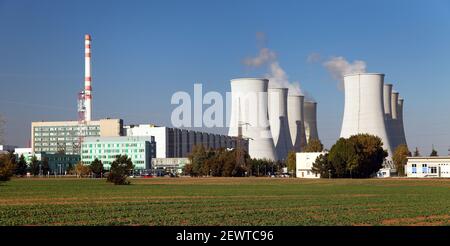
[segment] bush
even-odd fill
[[[127,155],[118,155],[116,159],[112,162],[109,174],[108,173],[107,181],[115,184],[116,185],[121,185],[130,184],[130,183],[127,179],[127,177],[131,174],[134,167],[132,162],[130,158],[129,159]]]
[[[15,160],[15,156],[11,153],[7,154],[4,154],[0,155],[0,181],[8,181],[13,176],[16,166]]]

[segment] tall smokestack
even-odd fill
[[[87,121],[91,121],[92,117],[92,87],[91,66],[91,37],[88,33],[85,36],[85,107],[86,105],[85,120]]]

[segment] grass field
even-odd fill
[[[134,179],[131,186],[115,186],[107,183],[103,180],[81,179],[31,179],[16,179],[0,185],[0,225],[450,225],[450,180],[371,179],[367,180],[315,180],[252,178],[172,178]]]

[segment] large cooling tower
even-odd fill
[[[288,95],[288,114],[289,128],[294,152],[299,152],[303,149],[306,144],[306,138],[304,124],[304,96],[298,95]]]
[[[253,158],[277,160],[276,150],[272,138],[272,136],[268,119],[267,105],[268,101],[267,91],[268,91],[268,79],[250,78],[231,79],[231,113],[229,129],[229,136],[238,136],[238,127],[242,125],[242,136],[249,139],[249,155]]]
[[[361,133],[371,134],[380,137],[383,143],[383,148],[386,149],[389,155],[388,159],[392,161],[392,154],[391,145],[389,140],[385,123],[383,96],[383,92],[384,74],[370,73],[360,73],[358,74],[351,74],[344,76],[345,96],[345,103],[342,127],[340,136],[346,138]]]
[[[287,109],[288,88],[268,88],[268,107],[269,119],[270,127],[274,144],[277,152],[277,158],[284,161],[287,157],[288,153],[292,148],[292,142],[289,130],[288,116]]]
[[[399,98],[398,101],[397,115],[399,128],[399,144],[402,144],[407,145],[407,143],[404,129],[403,116],[403,106],[404,100],[403,98]]]
[[[317,103],[312,101],[309,101],[305,100],[304,103],[304,121],[306,140],[308,144],[310,142],[309,141],[314,139],[319,140],[318,132],[317,127]]]

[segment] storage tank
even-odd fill
[[[292,148],[292,143],[291,136],[289,130],[289,126],[287,108],[288,88],[268,88],[268,107],[269,119],[270,127],[275,148],[277,152],[277,156],[279,160],[286,160],[288,153]]]
[[[382,140],[384,149],[386,149],[389,155],[387,159],[392,160],[392,151],[386,128],[384,111],[383,94],[384,74],[378,73],[357,73],[355,74],[349,74],[344,76],[345,97],[345,103],[342,127],[340,137],[347,138],[355,134],[365,133],[377,136]]]
[[[304,124],[304,96],[291,94],[288,97],[288,114],[289,128],[294,152],[298,152],[302,151],[306,144],[306,138]]]
[[[249,155],[253,158],[275,160],[277,160],[277,156],[270,128],[267,109],[268,109],[268,79],[256,78],[241,78],[231,80],[231,112],[229,130],[229,136],[238,137],[238,129],[241,125],[243,137],[249,138]]]

